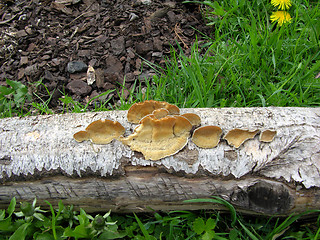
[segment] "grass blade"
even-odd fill
[[[232,220],[231,226],[232,224],[232,226],[236,223],[237,217],[236,211],[232,204],[231,204],[227,201],[217,196],[213,196],[211,197],[215,199],[197,199],[185,200],[184,202],[188,203],[192,203],[205,202],[211,203],[224,205],[230,211]]]
[[[135,213],[133,213],[138,224],[146,240],[151,240],[151,236],[149,234],[147,230],[143,224],[140,220]]]

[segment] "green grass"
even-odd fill
[[[197,202],[210,202],[224,205],[229,212],[222,213],[218,211],[173,211],[168,213],[156,212],[145,214],[114,214],[110,211],[102,215],[98,214],[92,215],[87,213],[82,209],[75,211],[73,206],[66,206],[60,201],[56,209],[46,200],[46,210],[41,209],[41,207],[36,205],[36,199],[31,203],[27,202],[17,203],[14,197],[9,206],[6,210],[0,210],[0,239],[17,239],[21,240],[26,239],[50,240],[57,239],[121,239],[152,240],[156,239],[171,240],[204,239],[232,240],[241,239],[263,240],[284,239],[319,239],[320,225],[320,217],[309,218],[309,221],[298,221],[302,217],[306,217],[307,212],[299,215],[292,215],[286,218],[280,218],[246,217],[237,213],[234,207],[224,200],[218,197],[210,199],[201,199],[189,200],[188,203]]]
[[[320,25],[315,23],[320,22],[319,2],[310,6],[307,1],[297,1],[291,11],[294,16],[292,23],[280,27],[270,23],[269,18],[272,11],[270,5],[265,1],[234,1],[222,1],[212,5],[219,5],[221,14],[218,18],[214,15],[215,11],[206,9],[207,18],[214,31],[213,37],[207,37],[205,44],[196,43],[192,46],[190,58],[186,56],[180,47],[180,51],[172,50],[171,55],[164,68],[153,66],[158,73],[150,82],[147,90],[149,98],[177,103],[181,107],[238,107],[269,106],[297,106],[301,107],[320,106],[320,80],[315,78],[320,68]],[[199,53],[205,51],[203,55]]]
[[[7,79],[6,82],[8,86],[0,86],[0,118],[19,116],[37,115],[46,114],[51,114],[55,113],[49,106],[49,104],[52,99],[54,92],[50,92],[41,80],[35,83],[31,86],[29,88],[21,83],[16,81],[12,81]],[[59,99],[60,109],[58,113],[77,113],[89,111],[98,112],[98,111],[119,110],[127,110],[132,104],[136,100],[134,92],[135,88],[135,82],[129,93],[129,97],[124,98],[124,83],[120,86],[122,90],[120,92],[116,89],[111,89],[96,96],[90,99],[86,104],[82,104],[76,101],[65,92],[61,92],[62,96]],[[115,104],[111,104],[111,98],[110,94],[115,94],[119,97],[119,102]],[[39,96],[39,88],[44,89],[46,93],[44,97]]]

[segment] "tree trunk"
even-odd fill
[[[176,154],[158,161],[145,160],[141,153],[131,151],[129,147],[116,140],[107,145],[97,145],[86,142],[78,143],[73,138],[74,133],[84,129],[93,121],[106,118],[120,122],[126,129],[126,135],[130,134],[135,126],[127,122],[126,111],[36,116],[0,119],[0,207],[5,207],[15,195],[19,202],[36,198],[40,203],[47,200],[55,205],[60,199],[66,204],[72,204],[89,212],[112,210],[118,212],[160,210],[218,209],[222,206],[205,203],[182,203],[186,199],[205,198],[219,196],[230,202],[240,211],[252,214],[279,215],[287,215],[320,208],[320,108],[282,108],[270,107],[264,108],[185,109],[181,109],[181,113],[191,112],[200,115],[203,125],[215,125],[221,127],[224,133],[235,128],[255,130],[277,130],[274,140],[269,143],[260,142],[258,136],[246,142],[238,148],[229,146],[225,140],[221,140],[217,147],[210,149],[199,148],[190,140],[185,148]]]

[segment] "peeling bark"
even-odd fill
[[[84,129],[93,121],[105,118],[120,122],[127,130],[126,135],[130,134],[135,126],[126,121],[126,111],[116,111],[93,113],[35,116],[23,118],[9,118],[0,120],[0,186],[1,190],[0,205],[7,204],[14,195],[20,200],[29,200],[37,197],[38,201],[47,200],[54,203],[61,199],[66,203],[85,208],[89,211],[96,211],[110,208],[118,212],[137,211],[146,211],[148,207],[158,210],[220,208],[209,204],[185,204],[183,200],[197,198],[207,198],[214,195],[218,195],[229,201],[242,211],[252,213],[287,215],[293,212],[301,212],[308,209],[319,209],[320,205],[319,195],[320,179],[320,108],[269,108],[185,109],[181,109],[181,113],[191,112],[200,115],[203,125],[215,125],[221,127],[225,135],[230,130],[236,128],[261,131],[269,129],[278,131],[274,139],[271,143],[260,142],[258,135],[253,139],[247,141],[237,149],[230,146],[223,140],[214,149],[200,149],[190,141],[185,148],[177,154],[158,161],[145,160],[141,153],[132,152],[130,148],[115,140],[109,145],[94,145],[89,142],[77,143],[72,137],[74,133]]]

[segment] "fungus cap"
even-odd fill
[[[160,109],[156,109],[151,113],[155,116],[154,117],[158,119],[166,117],[168,114],[169,116],[169,111],[167,109],[163,108],[158,108]]]
[[[278,131],[269,130],[265,130],[261,132],[260,135],[259,140],[262,142],[271,142],[274,138],[277,132]]]
[[[192,138],[191,140],[199,147],[202,148],[213,148],[217,146],[220,140],[220,138],[222,134],[222,130],[220,127],[216,126],[205,126],[197,128],[193,133]]]
[[[161,141],[165,141],[169,139],[173,139],[175,137],[174,134],[173,130],[175,125],[176,125],[176,118],[174,117],[167,117],[160,119],[156,119],[153,121],[152,122],[152,141],[155,142]]]
[[[176,115],[180,113],[180,111],[178,107],[174,105],[164,102],[156,101],[152,100],[142,102],[133,104],[128,111],[127,116],[128,121],[134,123],[139,123],[140,120],[147,115],[151,114],[154,110],[162,108],[168,110],[169,114],[172,115]]]
[[[175,116],[176,121],[175,122],[173,129],[173,131],[174,135],[179,136],[185,134],[187,131],[189,134],[192,128],[192,125],[188,119],[182,116]]]
[[[73,135],[74,139],[78,142],[82,142],[88,140],[89,140],[88,132],[86,131],[80,131],[78,132]]]
[[[159,119],[155,118],[152,116],[146,116],[140,121],[140,125],[136,127],[133,133],[127,137],[120,138],[122,142],[130,147],[134,151],[140,152],[144,155],[145,159],[158,160],[165,157],[172,155],[180,151],[187,143],[190,132],[191,127],[187,127],[184,132],[181,129],[185,119],[180,119],[179,116],[167,116],[163,118]],[[177,127],[177,132],[179,135],[175,134],[174,128]]]
[[[244,143],[246,140],[254,138],[255,136],[259,131],[260,130],[253,130],[255,131],[239,129],[236,128],[229,131],[223,138],[223,139],[227,140],[228,144],[237,148],[239,148],[243,142]]]
[[[191,113],[187,113],[180,115],[188,119],[193,126],[199,126],[201,123],[201,119],[197,114]]]
[[[85,131],[82,131],[75,133],[73,137],[74,137],[76,141],[81,142],[86,140],[90,140],[94,143],[99,144],[107,144],[111,142],[112,140],[117,138],[123,134],[124,134],[125,130],[125,128],[118,122],[105,119],[106,120],[99,120],[95,121],[88,125],[88,126]]]

